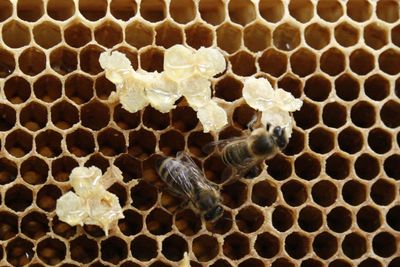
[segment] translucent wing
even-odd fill
[[[207,154],[211,153],[216,147],[221,153],[222,148],[231,143],[246,140],[247,138],[247,136],[242,136],[238,137],[234,137],[226,139],[216,141],[212,142],[206,145],[202,148],[203,152],[207,153]]]

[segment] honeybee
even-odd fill
[[[280,151],[285,148],[288,143],[288,138],[285,132],[285,128],[278,126],[273,127],[267,123],[266,127],[262,127],[252,130],[251,134],[247,136],[232,138],[213,142],[205,146],[203,150],[207,153],[211,152],[216,146],[219,150],[222,160],[227,167],[222,176],[227,179],[231,178],[232,176],[250,178],[254,178],[260,172],[260,164],[265,160],[272,158]]]
[[[224,210],[221,205],[221,198],[217,186],[206,180],[202,172],[189,156],[182,152],[178,153],[176,158],[168,157],[162,157],[156,161],[156,168],[157,172],[161,178],[168,186],[168,190],[174,195],[183,199],[184,199],[185,203],[190,203],[194,209],[203,216],[206,221],[216,222],[222,215]]]

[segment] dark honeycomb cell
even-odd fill
[[[62,41],[61,37],[61,33],[60,29],[57,25],[50,22],[44,22],[34,27],[32,31],[35,42],[42,47],[46,49],[48,49],[58,44]]]
[[[94,100],[82,106],[81,111],[81,117],[82,125],[89,128],[93,130],[99,130],[105,127],[109,124],[110,118],[110,111],[107,105],[104,104],[98,101]]]
[[[32,149],[32,144],[33,142],[32,137],[28,132],[21,130],[15,130],[7,135],[5,139],[5,143],[4,147],[12,156],[20,158],[28,154]]]
[[[327,207],[333,204],[334,204],[337,199],[337,194],[338,194],[336,185],[333,183],[327,180],[322,180],[313,185],[312,190],[312,197],[315,203],[316,203],[323,207]]]
[[[218,0],[200,0],[199,5],[199,12],[202,19],[206,22],[213,25],[217,25],[221,23],[225,20],[225,10],[224,1]]]
[[[3,185],[11,182],[15,180],[17,176],[18,172],[17,166],[15,162],[16,161],[12,161],[4,157],[1,157],[0,160],[0,185]]]
[[[205,156],[205,152],[203,151],[203,147],[213,141],[214,141],[213,136],[209,133],[204,133],[201,131],[197,131],[199,132],[191,132],[189,135],[187,143],[188,148],[191,153],[196,156],[199,157]]]
[[[375,178],[379,173],[380,172],[380,168],[378,159],[368,154],[363,154],[358,157],[357,158],[354,165],[355,171],[358,177],[359,177],[366,180],[371,180]]]
[[[357,130],[353,127],[347,127],[339,133],[338,137],[338,141],[339,147],[342,151],[352,154],[356,153],[361,150],[364,144],[364,140],[361,132]]]
[[[298,216],[298,224],[300,228],[308,232],[312,232],[316,231],[322,226],[323,222],[323,217],[321,212],[318,208],[311,206],[307,206],[303,208],[302,208]]]
[[[347,235],[346,235],[342,243],[342,249],[345,255],[351,259],[356,259],[361,257],[366,253],[367,249],[367,244],[365,239],[361,234],[357,233],[351,233]]]
[[[4,104],[0,104],[0,131],[6,131],[11,130],[14,126],[16,122],[16,112],[13,108],[9,106]]]
[[[6,190],[4,201],[5,199],[5,205],[11,209],[15,211],[23,211],[31,205],[33,201],[33,195],[32,190],[21,184],[17,184]]]
[[[37,193],[36,198],[36,205],[40,208],[48,212],[55,210],[56,206],[57,199],[61,197],[62,193],[60,189],[55,185],[51,184],[47,184],[42,187]]]
[[[244,29],[244,43],[245,47],[249,49],[250,51],[255,52],[263,51],[263,50],[271,45],[271,40],[272,38],[270,29],[264,25],[259,23],[259,21],[248,26]]]
[[[31,102],[23,108],[20,112],[20,121],[21,125],[28,129],[32,131],[37,131],[44,128],[46,126],[47,122],[47,108],[43,105],[40,104],[36,102]]]
[[[97,26],[94,30],[94,36],[97,43],[105,47],[110,48],[111,48],[118,44],[122,42],[123,38],[123,33],[121,27],[117,24],[111,21],[104,21],[101,25]]]
[[[72,47],[77,48],[82,47],[88,43],[92,40],[92,33],[89,27],[86,26],[82,23],[78,22],[74,22],[67,26],[67,27],[64,31],[64,39],[67,44]]]
[[[162,254],[168,259],[172,261],[180,261],[183,257],[184,252],[188,252],[188,245],[185,239],[179,235],[173,234],[173,235],[166,237],[162,242]]]
[[[89,0],[80,0],[79,3],[79,12],[87,19],[91,21],[96,21],[102,18],[106,15],[107,9],[107,5],[108,5],[106,0],[102,0],[98,1],[95,3],[93,3]]]
[[[106,75],[102,75],[98,77],[97,77],[95,81],[95,87],[96,95],[99,99],[104,100],[108,100],[108,99],[111,94],[111,93],[116,91],[116,86],[110,81],[104,76]],[[137,63],[137,54],[135,57],[136,61],[136,65]]]
[[[191,236],[199,232],[202,226],[200,216],[190,209],[184,209],[186,210],[178,211],[175,215],[174,224],[180,232],[184,234],[186,236]]]
[[[249,129],[248,128],[252,125],[250,125],[255,117],[256,119],[257,111],[246,104],[243,104],[238,107],[234,110],[232,118],[235,125],[243,130]]]
[[[380,101],[386,98],[389,94],[390,86],[389,81],[382,76],[378,74],[376,74],[367,78],[364,83],[364,90],[366,95],[373,100],[378,101]]]
[[[140,64],[142,69],[147,71],[150,72],[155,72],[153,71],[162,72],[163,70],[164,54],[163,50],[162,50],[158,48],[148,48],[148,49],[139,54],[140,60]]]
[[[337,180],[341,180],[346,178],[349,175],[350,171],[350,161],[345,156],[340,153],[334,153],[327,158],[325,164],[325,168],[326,174],[327,174],[331,177]]]
[[[87,46],[80,51],[79,58],[80,66],[81,70],[92,75],[95,75],[103,71],[103,70],[100,65],[99,61],[99,57],[103,50],[101,47],[92,44]]]
[[[98,245],[96,241],[92,239],[89,239],[86,235],[82,235],[69,242],[69,249],[71,257],[73,260],[83,264],[86,264],[91,262],[98,257],[98,251],[99,253]]]
[[[323,128],[317,128],[315,129],[309,133],[309,147],[315,152],[316,152],[320,154],[324,154],[330,152],[334,147],[335,141],[335,137],[333,133]]]
[[[139,49],[148,45],[151,45],[155,36],[155,33],[153,28],[141,22],[132,22],[132,23],[128,25],[125,29],[125,39],[127,43],[138,49]]]
[[[286,55],[283,53],[271,48],[266,51],[259,57],[258,62],[261,71],[265,72],[275,77],[279,77],[280,76],[286,72],[288,63],[288,59]],[[270,62],[274,62],[274,64],[270,64]]]
[[[9,101],[13,104],[19,104],[23,103],[30,97],[31,91],[30,85],[27,80],[23,78],[18,76],[14,76],[6,81],[4,85],[4,93],[8,101]]]
[[[380,54],[378,61],[379,63],[379,69],[386,73],[390,75],[395,75],[399,73],[400,71],[400,66],[399,62],[400,58],[400,53],[393,49],[388,49]]]
[[[318,124],[319,118],[319,110],[317,106],[316,105],[306,101],[304,101],[302,106],[300,110],[293,113],[294,118],[296,122],[296,125],[304,130],[311,128],[317,124]]]
[[[24,73],[30,76],[35,76],[42,72],[46,67],[46,56],[44,52],[38,48],[36,47],[31,47],[26,49],[20,54],[18,61],[20,70]]]
[[[237,260],[242,258],[249,253],[250,249],[250,246],[248,237],[239,233],[235,232],[225,237],[224,236],[223,250],[223,254],[229,258],[233,260]]]
[[[84,166],[87,167],[95,166],[101,170],[103,174],[104,173],[105,173],[110,165],[109,161],[105,158],[99,154],[95,153],[97,154],[92,154],[89,159],[85,162]]]
[[[307,259],[302,261],[300,267],[322,267],[324,266],[322,262],[319,260],[311,258],[309,258]]]
[[[361,262],[360,262],[359,266],[362,267],[382,267],[382,264],[377,260],[372,258],[368,258],[366,259]]]
[[[88,131],[79,128],[73,132],[68,134],[66,137],[66,144],[69,151],[73,154],[78,157],[84,157],[94,152],[95,146],[93,135]]]
[[[241,267],[260,267],[265,266],[263,262],[259,259],[255,258],[249,258],[241,262],[238,266]]]
[[[295,129],[293,129],[292,135],[287,146],[286,147],[283,151],[283,153],[290,156],[298,154],[303,151],[304,147],[304,133],[299,131]]]
[[[391,0],[387,0],[389,1],[380,1],[377,3],[376,10],[376,14],[379,19],[387,22],[392,23],[398,20],[399,18],[399,4],[397,1]]]
[[[317,75],[310,77],[306,82],[304,88],[304,92],[306,96],[312,100],[317,101],[323,101],[327,99],[331,91],[331,84],[329,80],[323,76],[321,75]]]
[[[380,114],[381,119],[386,126],[390,128],[395,128],[400,126],[400,103],[397,102],[393,100],[390,100],[384,104],[381,109]]]
[[[225,77],[218,81],[215,86],[215,96],[229,102],[233,102],[238,99],[242,97],[242,90],[243,86],[242,82],[238,80],[231,76],[225,76]],[[242,63],[237,62],[234,64],[239,63],[239,65],[242,65]],[[239,54],[234,55],[238,57]]]
[[[286,51],[290,51],[294,49],[298,46],[299,46],[301,39],[301,35],[300,31],[294,24],[288,23],[283,23],[274,29],[273,36],[273,42],[274,46],[280,50]]]
[[[52,158],[56,157],[60,155],[62,151],[61,142],[63,138],[61,134],[58,132],[51,130],[47,130],[38,134],[35,138],[36,147],[36,151],[41,155],[48,158]]]
[[[39,158],[34,156],[29,158],[22,163],[20,168],[20,172],[22,177],[27,183],[35,185],[45,183],[47,179],[49,170],[49,168],[45,161]]]
[[[335,259],[337,260],[333,260],[329,265],[329,267],[350,267],[353,265],[346,260],[340,259]]]
[[[45,264],[51,265],[55,265],[59,263],[65,259],[66,255],[66,247],[64,243],[60,240],[56,238],[49,238],[42,240],[37,244],[37,248],[36,248],[38,256]]]
[[[373,10],[372,9],[371,3],[366,0],[349,0],[346,5],[347,9],[347,15],[352,19],[357,22],[363,22],[369,19],[371,15]]]
[[[230,54],[234,53],[235,52],[241,47],[242,43],[242,33],[241,29],[229,23],[225,23],[217,28],[216,30],[217,38],[217,44],[219,48],[225,51]]]
[[[264,217],[262,213],[259,209],[254,206],[247,206],[240,209],[238,213],[235,218],[236,225],[237,225],[239,230],[244,233],[251,233],[257,231],[261,226],[264,222]]]
[[[350,180],[343,185],[342,192],[342,196],[345,202],[346,202],[351,205],[356,206],[362,203],[366,200],[367,194],[365,185],[355,180]]]
[[[72,227],[66,223],[63,222],[59,220],[57,216],[55,216],[52,221],[52,230],[55,234],[65,238],[69,238],[75,235],[76,233],[76,228],[78,227]]]
[[[227,260],[223,259],[219,259],[217,260],[211,265],[209,266],[214,267],[232,267],[231,263],[230,265],[229,262]]]
[[[204,173],[207,179],[213,182],[214,183],[219,184],[223,183],[229,179],[230,179],[231,174],[232,174],[230,170],[228,170],[222,159],[222,157],[218,155],[212,155],[204,161],[203,168],[204,166]]]
[[[174,128],[182,132],[186,132],[190,131],[194,128],[195,128],[198,123],[198,119],[197,118],[196,113],[191,107],[187,106],[179,106],[172,110],[172,114],[171,123]]]
[[[233,0],[228,3],[228,11],[230,20],[235,23],[245,26],[254,20],[255,20],[256,16],[256,12],[254,4],[250,1]]]
[[[147,21],[152,22],[156,22],[164,20],[166,16],[167,12],[167,8],[164,1],[157,0],[155,1],[149,0],[145,0],[141,2],[140,3],[140,13],[143,18]]]
[[[208,25],[201,23],[195,23],[195,24],[189,26],[189,27],[185,28],[185,34],[186,42],[187,44],[195,49],[199,49],[201,47],[209,47],[213,45],[214,39],[213,31],[208,27]]]
[[[315,237],[313,243],[313,249],[316,254],[321,258],[326,260],[330,258],[337,252],[338,248],[338,242],[336,237],[328,232],[322,232]]]
[[[348,73],[345,73],[338,77],[335,81],[335,87],[336,95],[343,100],[347,101],[351,101],[357,99],[359,96],[360,91],[360,87],[359,83],[355,77]]]
[[[340,51],[340,49],[333,47],[334,48],[330,48],[323,53],[320,58],[320,67],[322,71],[331,76],[335,76],[339,74],[345,70],[346,62],[344,54]]]
[[[160,137],[159,144],[159,148],[163,153],[164,155],[169,156],[174,156],[179,152],[184,150],[185,148],[185,143],[184,136],[178,131],[172,130],[162,134]]]
[[[374,69],[374,64],[375,60],[373,55],[367,51],[363,49],[357,49],[351,53],[349,60],[350,60],[350,67],[353,72],[359,75],[365,75],[367,74]]]
[[[122,133],[112,128],[107,128],[98,134],[97,139],[97,141],[99,146],[99,150],[103,155],[111,157],[114,156],[118,155],[125,152],[126,148],[126,142]]]
[[[288,6],[289,12],[290,15],[298,21],[302,23],[305,23],[309,21],[313,16],[314,8],[312,2],[309,0],[299,0],[293,1],[294,0],[290,1]]]
[[[3,212],[0,212],[0,226],[1,224],[0,233],[0,240],[2,241],[10,239],[17,235],[19,230],[18,222],[18,218],[17,215],[10,212],[5,211],[1,211]]]
[[[11,1],[7,0],[5,0],[0,2],[0,22],[1,22],[7,19],[12,16],[13,10],[13,9]],[[0,258],[2,258],[1,256]]]
[[[233,218],[231,212],[225,210],[221,217],[216,221],[214,222],[207,222],[206,225],[207,230],[212,233],[217,234],[224,234],[230,231],[233,225]]]
[[[259,10],[260,14],[266,21],[270,22],[275,23],[281,20],[284,14],[285,10],[284,6],[282,2],[283,1],[275,1],[261,0],[259,3]]]
[[[16,8],[17,12],[17,16],[21,19],[25,21],[32,22],[34,22],[41,18],[44,13],[44,9],[43,2],[39,0],[18,0]]]
[[[147,210],[149,209],[156,203],[157,199],[157,189],[153,186],[145,182],[139,182],[135,187],[131,189],[131,191],[132,205],[136,208],[140,210]]]
[[[27,240],[20,237],[16,237],[16,238],[10,241],[7,245],[5,249],[6,251],[7,259],[8,263],[12,265],[13,266],[23,266],[29,263],[32,259],[35,253],[33,249],[34,246],[33,243]]]
[[[77,108],[73,105],[67,101],[63,101],[59,102],[51,107],[51,113],[50,111],[52,123],[57,127],[63,130],[71,128],[73,125],[79,122],[79,112]]]
[[[296,158],[296,159],[294,163],[295,171],[296,175],[305,180],[312,180],[316,178],[320,175],[321,169],[321,165],[316,155],[308,153],[305,153]],[[310,145],[312,149],[313,147],[312,142],[311,140],[311,144]],[[310,134],[310,140],[311,138],[312,134],[311,136]]]
[[[327,215],[326,219],[328,227],[333,231],[338,233],[342,233],[346,231],[351,227],[352,223],[352,214],[347,208],[340,206],[336,206],[338,207],[333,208]]]
[[[375,122],[376,118],[376,114],[375,109],[373,105],[365,101],[361,101],[352,106],[350,113],[351,119],[354,124],[355,125],[362,128],[368,128],[372,126]]]
[[[109,186],[108,191],[117,196],[119,200],[121,207],[124,207],[127,202],[128,197],[125,186],[119,183],[115,183],[110,187]]]
[[[195,18],[196,14],[196,8],[194,2],[191,0],[172,0],[169,6],[169,11],[171,16],[173,20],[179,23],[183,24],[187,23],[191,21]]]
[[[52,164],[51,171],[53,178],[57,181],[61,182],[65,182],[69,180],[69,175],[74,168],[79,166],[78,162],[76,162],[73,158],[66,156],[53,160]]]
[[[145,126],[154,130],[162,130],[169,126],[170,122],[170,120],[169,113],[162,113],[155,109],[149,106],[147,107],[146,107],[143,113],[142,119]]]
[[[133,257],[141,261],[148,261],[157,256],[158,252],[157,253],[158,248],[157,241],[152,238],[145,235],[139,235],[132,240],[131,245],[131,252]]]
[[[386,221],[389,226],[396,231],[400,231],[400,206],[398,205],[389,209],[386,215]]]
[[[371,206],[364,206],[358,211],[356,216],[357,218],[357,224],[359,228],[366,232],[373,232],[377,230],[381,225],[382,224],[381,220],[381,216],[379,210]]]
[[[294,223],[294,215],[292,211],[288,208],[284,206],[277,206],[272,213],[272,224],[274,228],[280,232],[284,232],[286,231],[292,227]]]
[[[153,133],[142,128],[142,129],[130,133],[129,138],[129,144],[128,151],[131,156],[142,159],[146,158],[152,154],[155,150],[156,142],[156,138],[154,134]]]
[[[174,23],[168,22],[164,22],[164,23],[157,25],[155,29],[156,33],[156,37],[155,41],[156,45],[161,46],[167,49],[177,44],[181,44],[183,41],[183,32],[181,28],[179,28],[179,26]]]
[[[284,242],[285,244],[285,250],[291,258],[296,259],[300,259],[304,257],[308,252],[310,248],[310,240],[304,235],[299,232],[293,232],[287,236]]]
[[[233,208],[237,208],[241,206],[246,200],[247,196],[247,189],[248,191],[246,184],[243,183],[239,181],[226,185],[222,188],[221,193],[223,200],[223,204],[233,209]]]
[[[267,171],[269,175],[276,180],[280,181],[284,180],[288,178],[292,175],[292,164],[289,158],[283,156],[279,154],[278,153],[275,157],[267,161]]]
[[[277,189],[274,185],[267,181],[261,181],[255,184],[254,184],[252,189],[251,198],[252,202],[262,207],[270,206],[276,201],[277,197]]]
[[[372,185],[370,195],[372,199],[376,204],[384,206],[388,205],[394,201],[396,196],[396,190],[395,183],[394,185],[391,181],[387,181],[383,179],[380,179],[377,181]]]
[[[304,32],[304,37],[307,44],[311,47],[318,50],[323,48],[329,44],[331,39],[329,29],[317,23],[315,23],[306,27],[305,31]]]
[[[117,167],[122,171],[123,178],[124,182],[128,182],[134,179],[138,179],[142,177],[142,169],[141,162],[138,160],[126,154],[125,154],[115,159],[114,164]]]
[[[279,258],[275,260],[271,265],[271,267],[295,267],[295,264],[292,262],[293,261],[286,258]]]
[[[23,217],[21,223],[21,232],[25,234],[27,236],[33,239],[38,239],[45,235],[49,230],[49,221],[45,214],[38,212],[31,212]]]
[[[259,256],[263,257],[264,258],[272,258],[276,255],[277,255],[280,249],[281,244],[278,238],[272,234],[268,232],[265,232],[258,235],[254,244],[254,247]]]
[[[66,20],[74,15],[76,11],[74,1],[72,0],[49,0],[47,3],[47,14],[52,18],[56,20],[62,21]]]
[[[15,20],[13,20],[3,25],[2,30],[2,37],[4,42],[8,47],[13,48],[20,48],[29,44],[31,40],[31,37],[29,29],[26,25]]]
[[[14,55],[10,52],[9,51],[4,49],[0,49],[0,78],[5,78],[14,72],[16,63],[15,60]]]
[[[115,107],[113,114],[113,118],[117,125],[123,130],[134,129],[138,127],[140,123],[141,119],[141,112],[131,113],[123,109],[121,105],[119,105]]]
[[[307,201],[307,190],[304,184],[299,181],[295,180],[289,180],[289,181],[283,184],[281,188],[282,193],[286,203],[293,207],[296,207],[301,205],[305,202]]]
[[[376,23],[372,23],[364,28],[364,39],[366,44],[372,48],[376,50],[380,49],[388,43],[388,35],[385,28],[381,27],[380,25]]]
[[[143,219],[141,214],[133,210],[125,210],[124,213],[124,218],[120,220],[119,219],[118,226],[119,228],[123,234],[127,236],[131,236],[135,235],[141,231],[143,227]]]
[[[85,75],[79,74],[73,74],[66,79],[65,84],[65,92],[66,96],[78,105],[83,104],[89,101],[93,96],[93,80],[89,77]]]
[[[62,84],[58,77],[48,74],[40,77],[34,82],[33,86],[33,90],[36,97],[45,102],[49,103],[54,101],[60,98],[62,93]]]
[[[400,264],[400,257],[398,257],[394,258],[389,264],[388,267],[395,267]]]
[[[290,56],[290,63],[292,72],[296,74],[301,77],[303,77],[307,76],[311,74],[316,71],[315,70],[317,65],[316,55],[310,50],[305,48],[301,48],[296,51]]]
[[[103,260],[113,264],[117,264],[123,260],[127,258],[128,252],[128,250],[127,245],[125,241],[119,238],[114,236],[102,241],[100,246],[101,248],[101,257]]]
[[[172,215],[164,210],[159,208],[156,208],[151,211],[146,217],[146,223],[147,229],[151,234],[156,235],[164,235],[172,230]]]
[[[278,88],[281,88],[288,92],[290,92],[294,97],[299,98],[301,97],[302,93],[302,84],[300,80],[295,76],[291,74],[287,74],[278,81]]]
[[[132,0],[112,0],[109,7],[110,9],[111,14],[117,19],[124,20],[122,21],[127,21],[131,18],[135,16],[137,12],[137,6],[136,1]]]
[[[394,179],[396,180],[400,180],[400,172],[398,167],[400,163],[400,155],[396,154],[394,154],[385,159],[384,164],[384,168],[385,172],[389,177]]]

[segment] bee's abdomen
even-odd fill
[[[226,165],[235,166],[237,167],[242,165],[247,159],[252,157],[252,155],[247,144],[247,142],[238,142],[240,143],[232,144],[226,147],[223,153],[222,158],[224,162]]]

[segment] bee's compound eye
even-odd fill
[[[283,132],[283,130],[280,126],[276,126],[273,131],[273,134],[277,136],[281,136]]]

